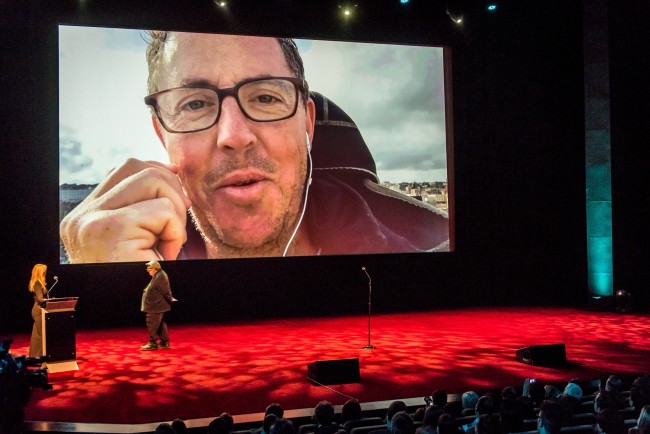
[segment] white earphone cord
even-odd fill
[[[306,210],[309,188],[311,184],[312,172],[312,161],[310,149],[310,144],[308,134],[307,137],[307,148],[309,167],[309,171],[306,183],[303,202],[302,210],[299,218],[295,228],[283,252],[282,257],[286,257],[289,248],[295,237],[303,219]]]

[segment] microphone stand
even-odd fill
[[[368,344],[361,349],[375,349],[375,346],[371,345],[371,308],[372,300],[371,296],[372,292],[371,283],[371,279],[365,267],[361,268],[367,276],[369,281],[368,282],[368,289],[369,287],[368,294]]]
[[[47,297],[49,300],[50,296],[50,293],[56,285],[58,282],[58,278],[55,276],[54,280],[56,281],[54,283],[47,292]]]

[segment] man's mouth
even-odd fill
[[[264,174],[256,171],[237,171],[227,175],[227,176],[220,180],[213,186],[215,193],[223,199],[243,204],[259,201],[263,196],[263,190],[270,181]]]
[[[231,187],[238,187],[247,186],[259,182],[267,180],[267,177],[263,174],[256,171],[236,171],[229,174],[222,179],[217,182],[215,186],[216,189]]]
[[[244,180],[246,181],[242,181],[231,184],[231,186],[239,187],[240,186],[244,186],[252,184],[259,181],[255,180]]]

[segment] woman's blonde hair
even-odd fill
[[[46,285],[45,275],[47,270],[47,266],[43,264],[36,264],[33,268],[31,277],[28,288],[30,292],[34,292],[34,286],[37,281],[41,283],[42,287],[45,287]]]

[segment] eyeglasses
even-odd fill
[[[187,133],[200,131],[208,129],[215,125],[220,118],[222,101],[228,96],[234,97],[241,111],[248,119],[258,122],[269,122],[287,119],[295,115],[299,99],[299,92],[306,88],[307,84],[305,80],[293,77],[269,77],[243,80],[230,88],[219,88],[205,84],[193,84],[161,91],[145,97],[144,103],[152,107],[164,128],[171,133]]]

